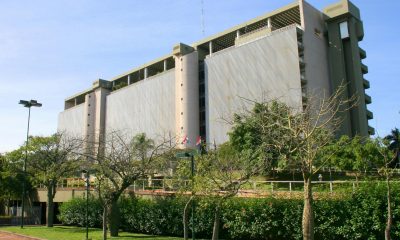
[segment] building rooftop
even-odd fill
[[[301,25],[301,19],[299,7],[299,0],[290,4],[268,13],[245,22],[221,32],[210,36],[191,44],[191,47],[199,51],[204,51],[206,55],[216,52],[235,45],[235,40],[239,37],[269,27],[273,30],[282,28],[294,24]],[[148,77],[156,75],[164,71],[175,67],[173,53],[166,55],[134,68],[111,79],[110,80],[111,83],[110,88],[123,82],[126,85],[131,84],[144,79]],[[84,96],[98,86],[94,85],[94,86],[67,98],[65,102],[77,102],[77,104],[84,102]],[[210,49],[210,42],[212,42],[212,49]]]

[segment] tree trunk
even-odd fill
[[[103,223],[103,240],[107,240],[107,208],[105,205],[103,208],[103,217],[102,215]]]
[[[302,222],[303,240],[314,240],[314,214],[312,204],[313,200],[312,195],[312,188],[311,177],[306,177],[308,178],[304,178],[304,202],[303,213]]]
[[[5,215],[5,207],[6,205],[5,200],[1,199],[0,202],[0,215]]]
[[[194,197],[190,197],[190,198],[186,204],[184,208],[183,218],[184,236],[184,240],[188,240],[189,236],[189,215],[190,203],[192,202],[193,198]]]
[[[47,198],[46,217],[46,223],[47,227],[53,227],[54,213],[54,203],[53,201],[54,197],[55,187],[53,183],[49,183],[47,187]]]
[[[117,237],[118,235],[120,219],[120,210],[118,204],[118,198],[112,200],[110,210],[109,219],[109,223],[110,233],[111,237]]]
[[[356,174],[356,184],[357,190],[359,187],[359,176],[360,176],[358,172]]]
[[[392,222],[392,216],[391,199],[391,192],[389,176],[386,176],[387,194],[387,221],[385,231],[385,240],[389,240],[391,239],[390,232],[391,234]]]
[[[219,217],[220,213],[220,203],[217,203],[217,205],[215,209],[214,219],[213,232],[212,236],[212,240],[218,240],[219,238],[219,229],[220,221]]]

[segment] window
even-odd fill
[[[340,32],[341,39],[344,39],[349,37],[348,24],[348,22],[346,21],[344,22],[342,22],[339,24]]]

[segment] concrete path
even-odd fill
[[[0,240],[40,240],[39,238],[35,238],[21,235],[8,232],[0,231]]]

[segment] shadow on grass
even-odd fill
[[[163,237],[155,236],[118,236],[118,238],[128,238],[143,239],[156,239],[161,238]]]

